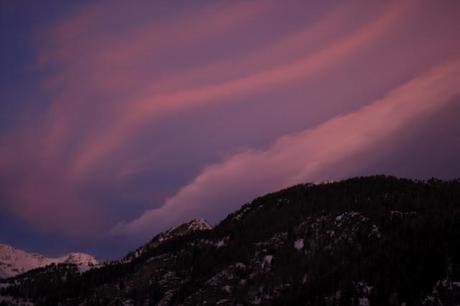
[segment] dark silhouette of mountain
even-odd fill
[[[205,226],[188,231],[186,225],[177,227],[182,229],[178,235],[171,235],[172,230],[156,236],[150,242],[118,261],[109,262],[82,274],[72,265],[56,265],[31,271],[9,279],[0,285],[4,305],[29,302],[39,305],[335,305],[339,306],[394,305],[460,305],[460,180],[444,181],[439,180],[417,181],[384,176],[372,176],[322,184],[309,184],[299,185],[255,199],[211,229]]]

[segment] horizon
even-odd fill
[[[433,178],[448,180],[460,178],[460,39],[460,3],[453,1],[391,1],[384,3],[357,1],[341,4],[331,0],[318,2],[292,1],[281,4],[275,1],[197,1],[192,3],[139,1],[135,4],[122,1],[45,1],[0,1],[0,41],[3,46],[0,61],[0,243],[52,257],[74,252],[84,252],[105,260],[120,258],[161,232],[194,218],[203,218],[213,225],[254,198],[297,184],[380,174],[422,180]]]
[[[157,235],[168,232],[177,228],[182,225],[195,221],[203,222],[210,226],[213,229],[226,219],[241,209],[245,205],[251,203],[256,200],[270,195],[279,193],[297,186],[304,185],[319,186],[340,183],[352,180],[373,178],[380,177],[380,178],[404,180],[416,183],[422,183],[426,184],[433,180],[434,180],[446,183],[460,181],[460,177],[448,179],[441,179],[433,177],[425,179],[408,178],[382,174],[375,174],[371,175],[350,177],[339,180],[331,180],[316,182],[308,182],[300,183],[278,190],[273,191],[266,194],[260,195],[248,202],[240,205],[236,210],[232,211],[221,220],[216,223],[209,223],[206,219],[199,217],[195,217],[191,219],[184,221],[184,223],[178,224],[164,230],[164,231],[156,233],[155,235],[134,248],[126,251],[118,257],[108,258],[98,258],[94,256],[99,262],[101,264],[115,260],[120,260],[126,256],[127,256],[139,248],[144,246],[154,239]],[[5,244],[0,242],[0,246],[11,247],[18,250],[26,252],[33,255],[42,255],[47,257],[50,259],[59,259],[60,257],[64,257],[68,255],[83,253],[77,250],[72,251],[52,257],[46,256],[46,255],[29,250],[17,248],[13,245]],[[93,255],[92,253],[87,255]]]

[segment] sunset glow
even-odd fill
[[[0,1],[1,74],[0,112],[0,241],[53,255],[81,248],[106,259],[118,256],[161,231],[192,218],[201,217],[214,224],[254,197],[298,183],[335,180],[358,175],[385,174],[424,179],[432,177],[452,178],[460,175],[460,2],[456,1],[320,1],[70,1],[66,4],[47,1]]]

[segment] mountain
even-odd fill
[[[212,226],[207,223],[203,218],[197,218],[190,221],[170,229],[165,232],[161,233],[157,235],[149,242],[144,245],[133,252],[129,253],[122,261],[127,262],[134,260],[149,250],[153,249],[157,247],[161,244],[171,239],[182,236],[188,235],[194,232],[208,230],[212,229]]]
[[[0,244],[0,279],[12,277],[30,270],[54,264],[74,264],[83,272],[98,264],[98,262],[93,256],[82,253],[71,253],[61,257],[55,258],[48,258],[42,255],[28,252],[4,244]]]
[[[55,265],[21,274],[0,284],[0,291],[5,305],[28,302],[37,305],[306,305],[361,306],[460,305],[460,180],[444,181],[439,180],[417,181],[384,176],[371,176],[321,184],[302,184],[257,198],[230,215],[212,229],[177,231],[184,234],[171,235],[173,229],[155,237],[145,245],[121,260],[107,263],[81,274],[71,265]],[[185,224],[176,228],[188,229]]]

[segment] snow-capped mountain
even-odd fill
[[[64,256],[55,258],[49,258],[39,254],[27,252],[4,244],[0,244],[0,279],[14,276],[36,268],[43,267],[53,264],[59,264],[63,263],[68,264],[76,264],[81,272],[85,271],[98,264],[98,261],[93,256],[82,253],[70,253]]]
[[[212,226],[207,223],[204,219],[200,218],[196,218],[187,222],[172,228],[164,232],[157,235],[149,242],[135,251],[129,254],[125,257],[124,261],[130,261],[138,257],[146,251],[159,246],[162,243],[175,237],[188,235],[188,234],[199,231],[203,231],[212,229]]]

